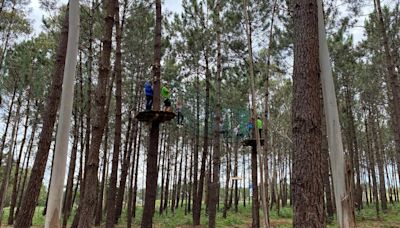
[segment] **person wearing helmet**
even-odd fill
[[[146,104],[146,111],[150,111],[152,110],[153,98],[153,91],[152,84],[148,81],[146,81],[145,84],[145,88]]]

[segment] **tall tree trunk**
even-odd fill
[[[136,201],[137,197],[138,183],[138,175],[139,163],[140,155],[141,137],[140,138],[142,129],[140,126],[138,143],[137,151],[137,155],[135,165],[135,177],[134,184],[133,195],[133,199],[132,206],[133,204],[132,214],[135,219],[136,215]]]
[[[30,96],[31,92],[29,90],[28,92],[29,94],[27,99],[26,114],[24,125],[24,131],[22,140],[20,146],[18,157],[16,162],[15,169],[13,185],[11,200],[9,212],[8,223],[8,225],[12,225],[14,221],[14,211],[17,201],[17,197],[18,193],[20,190],[19,185],[20,187],[19,175],[20,169],[20,165],[23,151],[26,140],[26,137],[29,125],[30,105]]]
[[[179,133],[178,135],[176,141],[175,148],[176,152],[174,158],[174,170],[172,184],[172,190],[171,201],[172,199],[171,206],[171,210],[173,214],[175,210],[176,196],[175,198],[176,194],[177,188],[176,190],[177,184],[177,175],[178,169],[177,164],[179,153]],[[179,132],[179,130],[177,131]]]
[[[16,150],[18,134],[19,125],[20,121],[20,112],[22,100],[22,93],[20,93],[18,99],[16,112],[14,118],[14,124],[12,130],[11,138],[9,142],[9,152],[8,152],[6,164],[3,170],[2,182],[0,188],[0,215],[2,219],[5,200],[5,199],[12,170],[14,159],[14,154]],[[1,220],[0,223],[1,225]]]
[[[15,98],[17,90],[17,84],[15,81],[14,84],[13,94],[11,98],[11,103],[9,106],[9,112],[8,110],[6,125],[3,136],[2,137],[2,142],[0,150],[0,164],[2,164],[3,154],[4,149],[5,147],[6,139],[8,131],[9,126],[11,121],[13,106],[14,106]]]
[[[56,142],[55,140],[53,144],[52,151],[54,153],[52,153],[50,169],[51,170],[50,172],[50,176],[49,183],[51,183],[52,179],[52,174],[53,170],[52,168],[54,164],[54,160],[55,152],[54,154],[55,150]],[[50,185],[49,185],[46,192],[46,199],[45,206],[42,212],[42,215],[45,216],[47,211],[49,196]]]
[[[77,154],[79,137],[79,126],[77,109],[77,105],[75,105],[74,118],[73,142],[72,147],[70,161],[68,173],[66,190],[64,202],[63,216],[63,220],[62,227],[65,228],[67,225],[68,220],[71,213],[73,204],[72,205],[73,191],[73,184],[75,172]]]
[[[394,58],[391,52],[389,37],[388,38],[387,29],[388,25],[384,21],[381,8],[381,0],[374,0],[375,6],[376,15],[378,20],[378,26],[380,33],[382,37],[382,41],[384,49],[388,74],[388,83],[386,83],[388,87],[387,91],[388,91],[390,98],[390,91],[393,99],[389,99],[391,103],[392,112],[391,113],[392,117],[396,152],[398,167],[400,167],[400,103],[398,102],[400,99],[400,85],[398,77],[398,74],[396,74]],[[400,168],[398,168],[398,175],[400,180]]]
[[[31,154],[36,133],[38,121],[38,117],[39,113],[38,110],[35,114],[34,120],[31,132],[30,139],[28,144],[27,153],[26,151],[27,155],[26,154],[27,159],[25,163],[24,174],[20,191],[17,205],[17,209],[15,215],[16,216],[18,215],[20,208],[22,198],[25,190],[25,186],[28,174],[28,169],[31,156]],[[38,106],[38,102],[36,100],[36,106]]]
[[[117,180],[121,143],[122,113],[122,72],[121,35],[121,31],[119,11],[119,4],[117,0],[115,3],[115,16],[116,38],[116,54],[114,70],[116,87],[115,97],[116,101],[115,112],[115,123],[114,146],[112,162],[112,170],[111,172],[107,198],[107,210],[106,227],[110,228],[114,227],[114,224],[117,223],[116,209],[117,185]]]
[[[378,117],[376,108],[374,107],[372,112],[373,112],[371,116],[370,117],[371,131],[374,144],[375,148],[374,148],[376,156],[376,162],[378,167],[379,181],[379,198],[381,202],[381,207],[383,212],[386,213],[388,208],[387,207],[387,202],[385,182],[384,170],[383,165],[384,167],[383,157],[384,159],[384,152],[382,146],[384,145],[380,145],[378,132],[380,131],[378,120]]]
[[[205,74],[206,78],[206,86],[205,109],[204,126],[203,149],[200,172],[200,179],[199,177],[196,193],[194,196],[193,207],[193,225],[200,225],[201,210],[202,206],[203,193],[204,183],[206,171],[206,161],[208,156],[209,138],[208,140],[209,116],[210,90],[210,81],[211,73],[209,69],[208,49],[206,48],[204,56],[206,64],[206,70]]]
[[[276,162],[276,158],[275,160],[276,154],[273,153],[272,156],[272,171],[271,188],[271,194],[270,209],[272,209],[274,204],[278,203],[277,202],[277,198],[276,196],[277,194],[277,177]]]
[[[78,149],[78,145],[80,142],[80,150],[82,155],[84,148],[83,138],[84,124],[83,126],[84,112],[84,104],[83,81],[83,75],[82,56],[82,52],[80,52],[79,71],[79,94],[80,96],[79,103],[75,105],[74,121],[75,123],[73,135],[74,134],[73,148],[72,146],[70,165],[68,173],[66,190],[64,202],[63,217],[64,215],[63,224],[63,228],[65,228],[72,210],[74,202],[74,188],[73,184],[74,180],[76,163]],[[78,178],[76,188],[78,187],[80,178],[81,172],[78,174]],[[79,114],[79,120],[78,117],[78,104],[80,105]]]
[[[228,200],[229,194],[229,181],[231,176],[230,172],[229,155],[227,152],[226,159],[226,173],[225,190],[224,208],[223,211],[223,218],[226,218],[227,216],[227,212],[229,208],[229,204]]]
[[[294,227],[325,227],[323,208],[323,194],[321,166],[321,115],[320,92],[320,81],[318,31],[318,6],[316,0],[309,0],[303,1],[295,0],[293,3],[294,34],[297,34],[294,39],[294,62],[292,115],[293,127],[292,131],[293,135],[293,165],[292,188],[294,213],[293,224]]]
[[[213,228],[216,226],[217,203],[219,202],[218,196],[219,194],[220,182],[220,164],[221,160],[220,156],[221,152],[220,144],[221,108],[221,75],[222,71],[221,38],[221,22],[220,18],[221,4],[220,0],[217,0],[215,8],[215,24],[217,44],[217,69],[215,81],[216,85],[216,102],[215,109],[214,132],[214,144],[212,162],[213,166],[212,179],[210,186],[210,191],[209,220],[208,227]],[[224,218],[226,218],[226,202],[225,203],[224,214]],[[226,188],[230,182],[227,181]],[[229,180],[229,176],[227,176],[227,180]],[[228,165],[228,158],[227,160],[227,167]],[[225,197],[227,201],[227,196],[225,196]]]
[[[264,178],[264,184],[265,200],[266,206],[265,204],[264,209],[269,210],[268,184],[269,180],[268,155],[268,150],[269,128],[268,124],[269,114],[269,83],[271,63],[272,49],[273,49],[274,39],[275,16],[277,11],[278,5],[277,0],[274,0],[273,4],[270,27],[269,36],[269,43],[267,51],[267,64],[265,72],[265,97],[264,114],[262,117],[263,121],[264,143],[264,148],[263,155],[264,157],[263,162],[265,174],[262,178]],[[269,224],[269,218],[267,218],[268,222]],[[269,212],[266,213],[269,215]]]
[[[190,199],[188,202],[188,194],[190,194],[190,189],[189,185],[191,182],[189,176],[189,183],[187,179],[188,160],[187,155],[188,157],[189,146],[187,146],[183,153],[184,159],[184,173],[183,182],[182,197],[181,206],[182,208],[185,200],[187,205],[189,201],[190,203]],[[188,211],[186,204],[184,210],[186,215]],[[189,143],[189,137],[187,140],[188,140]],[[185,134],[186,136],[186,131]]]
[[[129,152],[134,154],[133,157],[131,165],[131,169],[130,174],[131,172],[129,183],[128,199],[127,220],[127,227],[129,228],[132,226],[133,208],[134,207],[133,202],[133,188],[135,173],[135,168],[140,164],[136,164],[136,159],[139,155],[139,150],[135,149],[138,147],[138,136],[141,137],[138,134],[138,128],[136,128],[136,131],[131,133],[132,137],[132,139],[130,143],[134,142],[133,145],[133,149],[131,145],[127,146],[129,147]],[[134,125],[138,126],[138,121],[134,120],[135,121]]]
[[[243,163],[242,161],[243,177],[243,206],[246,207],[246,157],[243,153],[242,156]]]
[[[161,215],[163,212],[164,193],[165,173],[165,164],[166,154],[166,150],[164,149],[165,150],[161,150],[161,154],[160,158],[162,155],[161,175],[161,180],[160,197],[159,214]]]
[[[103,202],[107,180],[107,171],[108,155],[107,150],[108,152],[108,142],[109,142],[108,138],[109,132],[109,128],[108,121],[106,121],[106,124],[105,137],[103,145],[103,160],[102,165],[103,165],[102,169],[102,173],[99,192],[97,199],[96,209],[95,216],[95,226],[100,226],[100,224],[103,218],[103,206],[104,206]]]
[[[167,146],[165,149],[165,154],[167,158],[166,178],[166,180],[164,190],[164,199],[162,207],[163,207],[163,211],[164,211],[167,213],[168,208],[166,207],[168,206],[169,192],[170,172],[171,158],[171,154],[170,147],[171,137],[169,133],[168,139]]]
[[[142,218],[141,225],[142,228],[151,228],[153,223],[153,217],[155,209],[155,203],[157,191],[157,185],[158,173],[157,169],[159,134],[160,122],[151,122],[149,137],[148,153],[147,158],[146,183],[146,188],[145,201]],[[161,66],[161,44],[162,9],[162,5],[161,0],[156,0],[155,3],[156,11],[156,15],[154,47],[154,57],[153,74],[154,80],[153,84],[154,94],[153,108],[156,112],[160,110],[160,88]]]
[[[80,228],[88,227],[92,226],[95,207],[92,206],[96,204],[98,167],[99,165],[99,151],[104,131],[106,116],[105,107],[106,93],[109,71],[110,71],[111,41],[112,33],[114,22],[115,8],[115,4],[118,4],[118,0],[108,0],[107,3],[105,19],[104,18],[105,26],[103,33],[103,49],[100,60],[100,68],[97,88],[96,89],[96,109],[95,122],[93,128],[92,138],[88,157],[84,190],[85,193],[81,206],[79,221],[78,226]]]
[[[199,77],[200,77],[198,72],[196,72],[196,86],[195,84],[196,92],[196,124],[195,143],[193,157],[191,160],[193,164],[193,168],[191,168],[191,172],[193,176],[192,192],[193,202],[191,206],[189,203],[188,208],[190,212],[193,206],[193,211],[192,215],[193,223],[195,226],[195,219],[201,220],[197,216],[197,208],[195,210],[195,205],[197,206],[197,191],[199,183],[198,182],[199,151],[200,135],[200,86]],[[200,221],[196,221],[198,223],[200,223]]]
[[[234,176],[237,177],[238,177],[239,173],[238,172],[238,159],[239,141],[239,137],[235,136],[234,135],[235,139],[234,153],[235,158],[234,165]],[[235,194],[234,198],[235,212],[238,213],[239,201],[240,194],[239,190],[239,186],[238,183],[239,179],[235,180]]]
[[[260,208],[259,201],[258,195],[259,196],[258,188],[257,161],[257,150],[256,146],[252,146],[251,157],[251,170],[252,190],[253,188],[252,197],[252,228],[259,228],[260,226],[260,217],[259,212]]]
[[[175,208],[178,208],[179,206],[180,198],[183,191],[182,190],[182,168],[183,158],[185,154],[184,151],[184,145],[185,139],[184,141],[185,134],[183,134],[182,137],[181,147],[181,151],[180,154],[181,154],[179,163],[178,180],[176,194],[176,204]],[[183,196],[182,197],[183,199]]]
[[[327,223],[330,224],[333,222],[334,211],[332,198],[331,185],[329,156],[329,152],[327,135],[326,126],[325,115],[321,111],[322,117],[321,123],[322,141],[322,145],[321,143],[322,149],[322,165],[324,180],[324,188],[326,200],[325,206],[327,217]]]
[[[86,176],[87,172],[86,170],[89,156],[90,148],[90,142],[92,123],[91,119],[92,113],[92,82],[93,60],[93,53],[94,33],[93,29],[95,20],[93,19],[95,12],[95,8],[98,3],[93,0],[91,2],[91,8],[89,14],[89,36],[88,59],[88,72],[87,93],[86,116],[86,125],[85,140],[85,144],[84,163],[81,162],[80,171],[81,175],[80,176],[81,180],[80,189],[80,200],[78,209],[74,219],[72,227],[77,227],[79,222],[80,214],[80,205],[84,198],[84,193]],[[81,161],[83,160],[83,157],[80,157]],[[100,54],[101,52],[101,44],[100,46]],[[108,117],[108,110],[106,116]],[[109,123],[107,119],[106,124]]]
[[[368,116],[366,120],[365,121],[365,125],[367,141],[367,149],[369,164],[368,164],[372,181],[372,190],[370,187],[370,190],[373,194],[373,199],[375,203],[377,215],[378,219],[379,217],[379,209],[378,190],[376,177],[375,166],[375,158],[372,145],[371,137],[373,137],[371,131],[370,126],[371,124],[370,113],[368,110]],[[372,197],[371,200],[372,202]]]
[[[103,197],[105,194],[106,196],[108,192],[106,187],[108,171],[109,166],[108,163],[108,152],[107,154],[108,148],[109,126],[110,108],[111,100],[112,96],[113,86],[116,74],[112,74],[112,78],[111,79],[110,84],[108,87],[108,92],[105,110],[106,115],[105,120],[106,125],[105,128],[105,135],[104,146],[103,155],[104,153],[103,160],[103,167],[102,174],[101,191],[99,191],[98,195],[95,220],[95,224],[98,223],[99,225],[102,220],[103,212],[103,204],[105,210],[107,207],[107,197]],[[84,193],[83,191],[82,194]]]
[[[192,173],[195,171],[194,166],[194,155],[195,154],[191,153],[190,157],[190,161],[189,178],[189,185],[187,205],[187,211],[190,213],[192,210],[192,197],[194,197],[194,194],[196,190],[196,187],[193,182],[194,181],[193,178],[194,174]],[[196,143],[194,143],[194,148],[196,148]],[[197,130],[199,128],[196,128],[196,132]],[[197,132],[196,135],[195,137],[197,137]],[[195,141],[197,140],[192,140]],[[194,149],[193,151],[195,151]]]
[[[353,187],[352,188],[354,192],[354,201],[356,206],[358,210],[362,210],[362,194],[360,172],[359,155],[355,123],[354,124],[353,103],[353,95],[352,95],[350,79],[348,75],[345,75],[345,99],[346,109],[345,107],[346,112],[348,127],[347,131],[348,143],[349,150],[352,170],[353,174],[355,171],[355,182],[353,177],[352,180],[351,178]]]
[[[127,153],[128,151],[127,149],[128,143],[131,151],[132,142],[133,138],[136,138],[136,136],[132,137],[127,137],[125,144],[125,150],[120,179],[120,188],[119,186],[116,202],[116,223],[120,217],[122,212],[123,200],[124,194],[125,196],[126,179],[128,172],[130,162],[131,154],[133,153]],[[118,38],[117,43],[119,43],[119,48],[117,45],[117,51],[119,58],[118,62],[120,62],[121,67],[119,67],[122,75],[122,66],[121,41],[124,28],[126,15],[128,2],[127,0],[124,0],[124,3],[121,24]],[[136,102],[138,98],[138,93],[139,89],[136,89],[136,93],[135,100],[133,107],[136,107]],[[135,127],[131,128],[134,129],[137,127],[137,122],[133,122],[136,124]],[[134,134],[130,134],[128,129],[128,133],[127,136],[132,135]],[[129,112],[130,115],[129,118],[131,121],[131,113]],[[135,133],[137,133],[137,130],[134,130]]]
[[[66,53],[68,37],[68,30],[69,20],[68,13],[66,13],[62,27],[59,43],[56,55],[56,61],[52,78],[52,83],[49,94],[47,98],[46,105],[47,108],[43,114],[43,125],[38,144],[38,148],[27,187],[24,193],[20,210],[15,221],[14,227],[22,228],[26,228],[30,227],[33,216],[37,203],[47,162],[54,126],[56,120],[58,107],[59,107],[62,89],[63,74],[65,65]]]
[[[69,134],[71,123],[71,118],[73,106],[74,89],[79,41],[80,9],[79,0],[70,0],[69,9],[69,25],[68,42],[62,89],[62,93],[59,118],[56,139],[56,145],[54,153],[54,164],[52,168],[52,179],[49,190],[49,205],[48,203],[45,223],[45,227],[61,227],[61,219],[62,205],[64,186],[69,138]]]
[[[256,126],[257,115],[256,94],[255,87],[254,64],[253,56],[252,37],[252,25],[251,16],[249,15],[248,4],[248,0],[243,0],[244,6],[245,21],[247,41],[248,55],[249,71],[250,79],[249,77],[251,88],[250,86],[251,94],[251,110],[253,122],[253,126]],[[264,174],[265,168],[264,159],[262,158],[261,151],[262,153],[261,146],[260,133],[258,130],[254,130],[256,142],[256,150],[260,163],[259,167],[260,177],[261,198],[263,210],[263,215],[264,213],[263,219],[265,227],[270,227],[269,220],[267,199],[267,194],[264,182]]]
[[[136,140],[136,135],[138,131],[137,128],[137,122],[132,120],[132,114],[133,113],[129,112],[129,118],[128,123],[127,136],[125,144],[125,150],[123,158],[123,163],[121,168],[121,172],[118,191],[116,201],[116,222],[117,222],[121,215],[123,206],[123,201],[125,193],[126,185],[126,181],[128,176],[129,166],[131,163],[131,159],[132,151],[132,146],[133,140]],[[133,125],[134,126],[129,126],[129,125]],[[135,157],[132,158],[135,159]]]

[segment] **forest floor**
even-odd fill
[[[400,228],[400,204],[395,205],[390,205],[388,212],[385,214],[381,213],[380,219],[377,219],[374,207],[371,205],[356,213],[357,227],[368,228],[382,227],[383,228]],[[159,215],[158,210],[157,209],[154,218],[155,228],[173,228],[177,227],[182,228],[192,228],[192,219],[191,214],[185,214],[184,210],[180,208],[173,213],[168,209],[167,214]],[[251,215],[251,206],[239,207],[237,214],[234,210],[228,211],[227,218],[222,218],[222,203],[220,212],[217,216],[217,227],[250,228],[252,218]],[[291,208],[287,207],[280,209],[279,215],[275,209],[271,210],[270,217],[272,227],[292,227],[292,219],[293,213]],[[34,216],[33,223],[33,228],[39,228],[43,227],[44,221],[44,216],[42,216],[43,207],[38,207]],[[126,214],[124,213],[117,228],[121,228],[126,227]],[[200,228],[207,227],[206,225],[208,222],[207,215],[203,214]],[[8,212],[8,208],[5,208],[2,224],[7,224]],[[137,214],[137,218],[141,218],[142,209],[138,206]],[[135,227],[139,227],[140,223],[140,219],[135,219]],[[327,226],[331,228],[339,227],[334,223]],[[12,227],[3,225],[4,228],[10,228]],[[260,210],[260,216],[263,214]]]

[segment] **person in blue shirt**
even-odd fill
[[[146,105],[146,111],[150,111],[152,110],[153,100],[153,89],[152,84],[148,81],[146,81],[145,86]]]

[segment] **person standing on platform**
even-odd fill
[[[146,105],[146,111],[150,111],[152,110],[153,100],[153,89],[152,84],[148,81],[146,81],[145,86]]]

